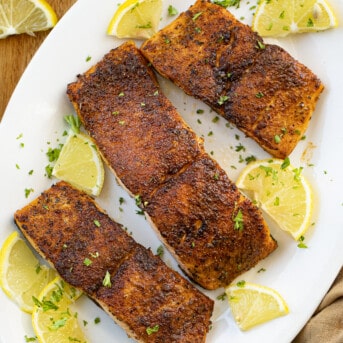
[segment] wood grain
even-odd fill
[[[0,120],[1,120],[9,100],[21,76],[34,54],[51,30],[47,31],[37,32],[34,37],[26,34],[10,36],[5,39],[0,39]],[[61,18],[64,14],[77,0],[48,0],[48,1],[57,14],[58,18]]]

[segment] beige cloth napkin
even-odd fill
[[[343,268],[342,268],[336,279],[328,292],[315,312],[312,317],[292,343],[343,343]]]

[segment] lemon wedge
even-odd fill
[[[1,0],[0,5],[0,38],[5,38],[10,35],[25,33],[32,35],[34,32],[46,30],[55,26],[57,22],[57,15],[49,4],[44,0]]]
[[[286,160],[274,159],[255,161],[247,165],[240,174],[236,184],[246,195],[250,197],[278,224],[280,228],[288,232],[297,240],[303,235],[309,227],[311,222],[313,202],[313,198],[311,186],[302,173],[302,168],[296,168],[290,165],[288,157]]]
[[[256,284],[241,281],[236,284],[228,286],[225,290],[228,298],[229,305],[235,321],[241,330],[248,330],[253,327],[289,313],[288,307],[285,301],[280,294],[271,288]]]
[[[32,324],[36,335],[41,343],[62,343],[79,342],[83,343],[87,342],[86,338],[77,320],[77,313],[74,313],[70,307],[80,296],[82,293],[62,280],[60,277],[57,277],[46,286],[35,300],[35,304],[32,315]]]
[[[261,0],[255,13],[252,25],[252,29],[257,32],[262,36],[279,37],[286,36],[291,33],[300,33],[326,30],[337,26],[337,20],[329,4],[324,0]]]
[[[75,133],[71,132],[61,150],[58,158],[52,172],[52,175],[71,184],[75,187],[91,195],[98,196],[102,189],[104,181],[104,170],[102,161],[97,149],[90,137],[80,133]]]
[[[21,309],[26,312],[31,313],[33,309],[34,304],[32,296],[38,296],[41,291],[50,281],[56,277],[56,272],[44,265],[40,264],[38,259],[34,255],[23,239],[20,238],[19,233],[15,231],[8,236],[3,245],[0,252],[0,282],[2,288],[8,297],[18,304]]]
[[[157,32],[162,12],[162,0],[128,0],[121,4],[118,8],[110,22],[107,30],[107,34],[122,38],[145,39],[150,38],[153,34]]]

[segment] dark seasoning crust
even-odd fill
[[[200,99],[258,143],[264,149],[275,157],[284,158],[291,153],[306,130],[318,98],[324,87],[318,78],[305,66],[297,61],[279,46],[264,43],[261,37],[248,26],[241,23],[226,9],[207,0],[199,0],[169,25],[161,30],[150,39],[143,43],[141,51],[161,75],[171,80],[188,94]]]
[[[202,142],[186,124],[167,98],[162,94],[152,70],[147,66],[147,62],[133,43],[128,42],[108,53],[99,63],[84,74],[79,76],[77,81],[68,86],[68,95],[85,127],[96,143],[106,162],[129,192],[140,199],[141,205],[157,232],[188,276],[205,288],[214,289],[228,285],[236,276],[251,268],[273,251],[277,245],[271,236],[259,209],[240,193],[221,168],[204,150]],[[244,220],[244,229],[235,228],[235,218],[240,211]]]
[[[185,279],[164,264],[162,260],[147,249],[137,243],[95,203],[93,199],[64,182],[59,182],[28,205],[15,213],[15,221],[24,235],[40,254],[52,264],[64,280],[83,291],[102,307],[114,320],[126,330],[128,334],[140,342],[196,342],[203,343],[209,328],[213,305],[213,301],[204,295]],[[111,274],[111,286],[107,287],[102,284],[107,271]],[[147,334],[147,328],[153,328],[158,324],[158,330],[151,335]],[[83,264],[86,257],[93,262],[89,265]],[[95,224],[95,219],[100,224]]]

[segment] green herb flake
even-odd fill
[[[39,274],[42,269],[41,265],[38,263],[36,266],[35,270],[36,274]]]
[[[281,138],[280,135],[275,135],[274,138],[275,143],[278,144],[281,142]]]
[[[148,327],[146,328],[146,332],[149,336],[150,335],[154,333],[157,333],[159,330],[159,325],[156,325],[152,327]]]
[[[88,267],[89,266],[93,263],[92,262],[89,258],[85,258],[83,262],[84,265]]]
[[[235,6],[237,9],[240,7],[240,1],[242,0],[214,0],[213,3],[218,5],[224,7],[224,8],[231,7]]]
[[[145,24],[141,25],[137,25],[136,28],[145,29],[147,29],[152,28],[152,24],[150,21]]]
[[[290,161],[289,157],[286,157],[281,165],[281,169],[285,169],[290,165]]]
[[[239,145],[236,146],[235,149],[236,152],[245,151],[246,151],[246,149],[240,142]]]
[[[236,215],[233,219],[234,223],[234,229],[237,230],[242,231],[244,227],[243,212],[239,209]]]
[[[106,273],[102,283],[104,287],[106,287],[110,288],[112,286],[111,281],[111,276],[109,272],[110,271],[106,271]]]
[[[217,301],[218,300],[224,301],[225,300],[227,296],[225,292],[221,294],[216,297]]]
[[[192,18],[193,21],[196,21],[202,14],[202,12],[199,12],[195,14]]]
[[[305,249],[309,247],[304,243],[305,237],[303,236],[301,236],[298,240],[299,243],[298,243],[297,247],[300,248]]]
[[[59,148],[53,148],[55,149],[49,148],[48,151],[47,150],[46,154],[50,163],[51,162],[57,161],[58,158],[60,154],[61,149],[61,145]]]
[[[225,95],[223,95],[219,97],[218,103],[219,105],[223,105],[225,102],[229,100],[229,97]]]
[[[86,62],[89,62],[91,60],[91,56],[87,56],[86,58]]]
[[[98,317],[97,316],[94,320],[94,324],[99,324],[101,321],[102,320]]]
[[[237,287],[244,288],[246,283],[246,281],[244,280],[242,280],[236,283]]]
[[[314,25],[313,19],[312,18],[308,18],[307,25],[307,27],[313,27]]]
[[[265,44],[264,44],[260,41],[258,39],[257,43],[256,48],[261,50],[265,49]]]
[[[255,94],[255,97],[258,98],[262,98],[264,95],[264,93],[260,92],[259,92]]]
[[[97,220],[95,220],[93,221],[96,226],[99,227],[101,226],[100,222]]]
[[[61,328],[62,327],[64,327],[68,319],[67,317],[63,317],[57,320],[52,322],[52,325],[49,326],[49,329],[53,331],[55,331]]]
[[[279,206],[280,205],[280,201],[279,197],[276,197],[274,202],[274,206]]]
[[[45,168],[45,176],[48,176],[46,177],[50,178],[52,177],[53,165],[52,167],[49,163]]]
[[[178,14],[179,13],[177,9],[171,5],[169,5],[168,8],[168,16],[174,16]]]
[[[23,337],[25,338],[25,342],[34,342],[38,339],[35,337],[29,337],[26,335]]]
[[[31,193],[35,191],[31,188],[27,188],[24,190],[25,196],[25,198],[28,198]]]
[[[162,258],[164,254],[164,249],[162,245],[161,245],[157,248],[156,255]]]

